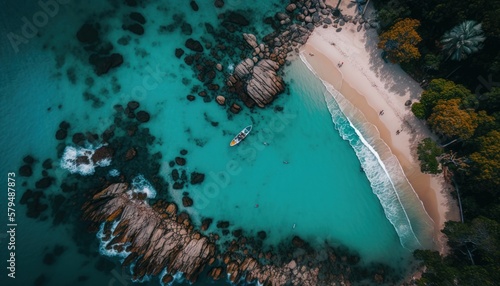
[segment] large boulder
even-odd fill
[[[252,59],[248,58],[238,64],[234,69],[234,73],[238,78],[243,79],[245,78],[252,73],[254,65],[254,63]]]
[[[256,48],[258,45],[255,35],[251,34],[243,33],[243,37],[248,44],[253,48]]]
[[[283,37],[284,42],[288,42],[295,43],[301,45],[305,44],[311,33],[311,31],[304,27],[296,24],[292,24],[288,29],[288,33],[283,33],[284,37]]]
[[[91,157],[91,159],[93,163],[97,163],[104,160],[108,160],[112,158],[114,154],[114,149],[106,145],[104,145],[95,150]]]
[[[246,92],[256,103],[259,107],[263,107],[273,101],[274,97],[278,94],[284,91],[284,83],[281,77],[277,75],[276,71],[279,69],[279,65],[275,62],[269,59],[265,59],[258,62],[253,68],[250,76],[246,83]]]
[[[296,4],[292,3],[290,4],[286,7],[286,11],[291,13],[292,12],[297,8]]]

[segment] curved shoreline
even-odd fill
[[[440,252],[445,252],[445,239],[440,231],[446,220],[454,220],[458,219],[457,207],[450,201],[450,196],[443,189],[448,187],[442,176],[433,176],[421,173],[416,159],[415,152],[417,142],[424,138],[433,136],[425,126],[414,118],[408,108],[403,105],[405,101],[419,96],[421,90],[417,83],[396,66],[384,64],[378,55],[376,44],[377,34],[373,31],[366,31],[356,32],[354,28],[347,23],[343,31],[337,33],[335,29],[329,28],[324,29],[318,28],[311,35],[306,44],[301,49],[302,54],[319,78],[335,87],[353,106],[361,112],[368,122],[375,126],[379,133],[381,138],[399,162],[403,171],[419,198],[425,209],[436,225],[434,236]],[[342,7],[344,14],[349,14],[347,6]],[[346,61],[341,67],[335,67],[335,62],[340,63]],[[382,117],[377,110],[385,110]],[[402,129],[395,137],[392,133]]]
[[[391,223],[399,235],[402,246],[408,249],[427,248],[431,247],[432,243],[429,239],[433,235],[427,232],[434,233],[434,229],[427,229],[434,226],[435,223],[426,211],[421,200],[419,204],[423,210],[416,210],[418,216],[425,216],[418,219],[419,222],[425,222],[424,228],[416,233],[415,226],[415,221],[411,219],[408,209],[409,207],[409,202],[403,202],[402,195],[409,193],[410,197],[404,200],[412,199],[413,194],[418,201],[418,196],[405,174],[399,162],[392,153],[390,148],[383,140],[377,127],[367,120],[363,113],[351,103],[347,101],[340,91],[343,86],[350,86],[344,80],[341,72],[339,70],[341,81],[336,88],[327,81],[323,80],[309,63],[302,52],[300,58],[313,74],[321,80],[325,87],[329,96],[334,100],[345,117],[360,139],[362,143],[376,158],[379,165],[386,175],[403,213],[408,226],[412,235],[418,245],[408,248],[405,242],[403,229],[401,229],[402,225],[398,225],[394,218],[388,216],[391,212],[391,205],[384,204],[383,199],[391,198],[391,194],[384,196],[380,192],[373,189],[374,194],[378,197],[387,218]],[[393,169],[394,173],[387,169]],[[369,129],[373,129],[371,133]],[[371,181],[370,176],[367,177]]]

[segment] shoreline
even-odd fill
[[[317,77],[331,85],[360,112],[366,121],[372,124],[379,133],[379,137],[397,159],[407,179],[427,213],[434,222],[434,231],[433,236],[437,249],[441,254],[446,252],[446,239],[441,232],[446,220],[459,220],[458,208],[448,192],[452,188],[446,183],[442,174],[438,175],[425,174],[421,172],[416,154],[416,148],[419,141],[427,137],[434,137],[422,122],[418,121],[411,113],[410,108],[404,105],[405,101],[417,99],[422,91],[418,83],[411,78],[397,65],[385,64],[380,57],[380,51],[375,48],[379,35],[373,30],[356,31],[356,26],[347,22],[340,33],[333,27],[323,28],[319,27],[315,29],[305,45],[301,47],[301,59],[306,61]],[[341,5],[342,13],[353,16],[356,14],[355,7],[348,8],[347,5]],[[373,9],[367,8],[367,14]],[[383,147],[375,148],[378,152]]]

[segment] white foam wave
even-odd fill
[[[64,151],[63,155],[61,159],[60,166],[64,169],[68,170],[71,174],[77,173],[83,176],[91,175],[94,174],[96,167],[103,167],[111,165],[111,159],[107,158],[94,163],[91,158],[95,151],[103,145],[100,145],[94,148],[90,147],[86,148],[80,147],[67,146]]]
[[[117,177],[121,174],[120,173],[117,169],[113,169],[108,172],[109,176],[116,177]]]
[[[132,181],[132,190],[133,192],[137,192],[146,193],[148,199],[149,198],[155,198],[157,193],[153,186],[146,180],[142,174],[137,175]]]
[[[104,229],[105,223],[101,223],[99,230],[96,235],[99,241],[99,253],[106,256],[113,257],[119,257],[124,259],[125,258],[131,253],[126,251],[119,252],[114,249],[107,249],[106,246],[107,245],[109,241],[104,241],[103,238],[105,237],[104,233]],[[111,231],[112,233],[115,229],[119,222],[120,221],[116,221],[112,223]],[[110,240],[114,238],[112,234]]]
[[[234,69],[234,65],[235,64],[231,63],[227,66],[227,71],[231,74],[233,73]]]
[[[348,116],[354,116],[355,112],[342,107],[345,100],[339,91],[334,88],[328,83],[320,79],[323,83],[327,90],[324,95],[324,97],[336,128],[339,132],[344,140],[349,141],[354,150],[369,181],[373,191],[378,198],[384,210],[385,215],[394,227],[400,239],[401,245],[406,248],[411,250],[422,247],[422,242],[418,237],[413,228],[412,221],[407,211],[409,204],[404,204],[397,189],[410,187],[411,192],[410,196],[414,196],[419,203],[420,208],[413,211],[423,213],[426,218],[418,232],[422,232],[420,236],[425,238],[426,247],[429,247],[428,241],[432,239],[433,223],[423,207],[423,203],[419,199],[408,180],[404,174],[398,160],[393,155],[388,159],[382,160],[377,152],[372,146],[377,140],[376,138],[364,137],[361,131],[349,120]],[[317,75],[301,53],[300,57],[304,63],[313,74]],[[416,202],[410,198],[406,200],[414,204]]]

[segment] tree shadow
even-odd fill
[[[422,91],[420,85],[405,72],[401,68],[398,64],[394,64],[389,62],[385,62],[381,55],[383,50],[377,48],[378,40],[378,33],[373,29],[368,29],[365,34],[365,50],[369,56],[369,69],[374,72],[377,77],[384,83],[384,88],[402,97],[408,96],[410,100],[418,100]]]

